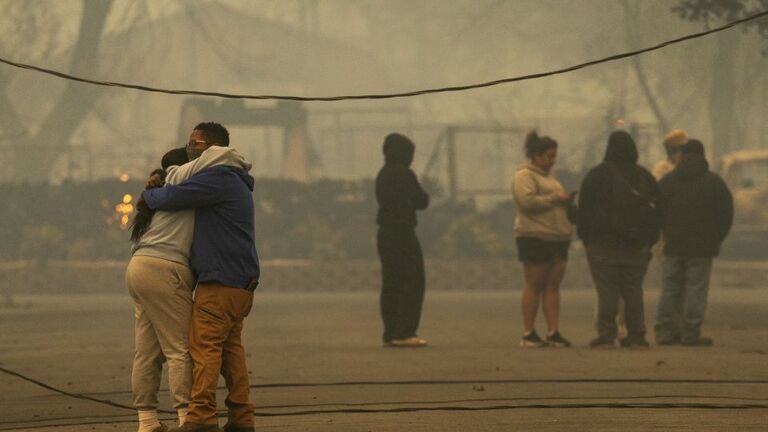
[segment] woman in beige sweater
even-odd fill
[[[567,216],[567,207],[572,203],[572,196],[566,193],[562,185],[551,173],[557,154],[557,142],[549,137],[539,137],[536,132],[530,132],[525,141],[525,149],[529,162],[518,170],[513,179],[513,195],[516,208],[515,229],[519,260],[523,263],[525,283],[522,295],[522,308],[524,332],[520,345],[524,347],[570,346],[570,342],[559,334],[559,288],[564,275],[573,227]],[[535,330],[535,320],[540,302],[547,323],[548,331],[546,341],[540,338]]]

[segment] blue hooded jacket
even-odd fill
[[[170,211],[195,208],[194,236],[190,258],[192,267],[198,277],[198,282],[217,282],[228,286],[246,288],[252,280],[259,278],[260,270],[258,255],[255,247],[254,230],[254,210],[252,193],[254,186],[254,179],[243,169],[230,166],[216,166],[202,170],[182,183],[143,191],[142,196],[151,209]]]

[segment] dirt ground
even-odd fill
[[[420,334],[431,342],[428,348],[416,350],[381,348],[377,293],[288,293],[258,292],[244,335],[257,412],[255,420],[259,431],[493,431],[526,430],[549,431],[646,431],[650,430],[703,431],[768,430],[768,298],[766,288],[730,289],[712,288],[705,332],[717,344],[712,348],[652,347],[648,350],[589,350],[595,295],[589,290],[563,291],[561,331],[576,344],[570,349],[522,349],[517,346],[520,335],[519,292],[428,292]],[[69,392],[129,405],[133,327],[132,303],[123,291],[108,295],[91,295],[16,297],[14,307],[0,307],[0,366]],[[133,411],[66,396],[5,373],[0,373],[0,431],[134,431],[138,428]],[[651,329],[658,291],[649,288],[646,294],[646,322]],[[162,393],[163,408],[170,409],[167,392]],[[540,316],[539,332],[545,330]]]

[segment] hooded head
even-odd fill
[[[682,150],[684,157],[691,154],[697,154],[701,156],[705,156],[705,150],[702,142],[696,139],[690,139],[682,148]]]
[[[638,159],[638,154],[635,142],[631,136],[627,132],[620,130],[612,132],[609,137],[604,160],[621,163],[636,163]]]
[[[702,142],[696,139],[690,139],[682,148],[682,159],[675,171],[680,176],[685,179],[694,178],[699,176],[707,172],[709,167],[708,163],[706,160],[704,147]]]
[[[413,142],[407,137],[398,133],[391,133],[384,138],[383,151],[386,163],[410,166],[414,156],[415,146]]]

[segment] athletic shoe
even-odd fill
[[[524,348],[537,348],[546,347],[547,343],[539,337],[535,330],[528,334],[523,336],[520,342],[520,346]]]
[[[650,347],[648,341],[643,337],[629,337],[629,336],[619,340],[621,348],[640,349],[647,349]]]
[[[681,342],[679,338],[657,338],[656,340],[656,344],[659,345],[671,346],[672,345],[681,345]]]
[[[424,339],[414,336],[407,338],[403,339],[397,339],[386,342],[384,344],[385,347],[410,348],[415,348],[426,347],[429,343]]]
[[[680,342],[681,345],[688,346],[698,346],[705,347],[712,346],[713,344],[713,339],[708,337],[700,337],[695,340],[691,341],[686,341],[684,340]]]
[[[571,342],[563,337],[559,332],[560,331],[555,331],[555,332],[547,336],[546,340],[548,345],[554,347],[571,347]]]

